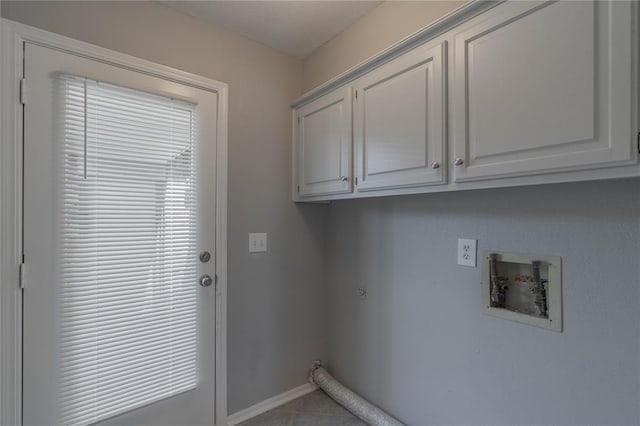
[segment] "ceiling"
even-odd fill
[[[380,1],[242,1],[162,1],[163,4],[193,16],[203,21],[226,29],[301,59],[306,57],[317,48],[341,32],[359,18],[382,2]]]

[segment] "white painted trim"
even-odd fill
[[[227,180],[228,122],[228,84],[161,65],[11,21],[2,18],[0,28],[2,36],[0,78],[2,98],[0,102],[1,125],[0,142],[0,399],[0,425],[21,425],[21,357],[21,318],[22,294],[18,287],[18,269],[22,254],[22,106],[19,101],[19,81],[23,74],[22,66],[25,42],[59,50],[96,61],[185,85],[218,93],[216,176],[216,272],[217,280],[216,315],[216,361],[215,421],[217,425],[225,426],[227,415]]]
[[[215,425],[226,426],[227,412],[227,219],[228,185],[228,88],[225,83],[223,88],[218,90],[218,112],[216,170],[216,247],[215,251],[216,265],[216,323],[215,378],[216,382],[215,389]]]
[[[21,346],[22,291],[18,287],[19,273],[19,265],[22,259],[22,190],[22,106],[19,100],[19,81],[23,74],[22,67],[22,51],[20,37],[7,25],[3,21],[0,25],[0,31],[2,36],[0,76],[0,116],[0,279],[0,425],[21,425],[21,383],[22,359]]]
[[[227,426],[235,426],[268,411],[285,404],[295,399],[315,391],[318,387],[310,383],[305,384],[265,400],[231,415],[227,419]]]

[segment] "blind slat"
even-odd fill
[[[143,391],[136,389],[129,392],[118,393],[122,398],[117,402],[106,401],[96,410],[91,409],[84,411],[73,409],[71,415],[63,416],[61,423],[66,424],[71,424],[70,418],[73,418],[75,423],[80,424],[87,424],[113,416],[114,408],[119,408],[118,412],[125,412],[149,404],[148,400],[155,401],[178,394],[191,389],[191,382],[196,380],[194,375],[189,375],[185,374],[182,378],[176,379],[172,385],[160,386],[151,386]]]

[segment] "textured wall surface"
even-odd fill
[[[230,96],[229,130],[228,337],[228,369],[229,413],[234,412],[304,383],[310,361],[326,354],[324,263],[324,228],[326,217],[326,205],[295,205],[290,201],[291,121],[289,102],[301,93],[301,62],[262,45],[220,29],[213,28],[195,19],[155,3],[131,2],[9,2],[1,3],[3,17],[101,46],[228,83]],[[269,252],[249,256],[247,232],[269,232]]]
[[[374,55],[396,42],[408,36],[435,21],[465,3],[467,1],[387,1],[382,3],[334,38],[325,43],[303,61],[303,88],[305,92],[310,90]]]
[[[621,180],[332,202],[329,220],[329,369],[342,382],[408,424],[485,424],[502,425],[525,424],[640,424],[640,179]],[[563,263],[563,298],[564,332],[560,333],[484,315],[481,302],[481,269],[455,265],[458,237],[479,239],[479,254],[486,250],[561,255]],[[357,294],[357,287],[366,287],[369,297],[363,301]]]
[[[340,381],[410,425],[465,424],[640,424],[640,179],[622,180],[445,193],[333,202],[329,208],[327,257],[328,267],[329,369]],[[479,239],[478,253],[489,250],[558,255],[563,258],[563,293],[564,333],[558,333],[484,315],[481,302],[481,269],[456,266],[457,238]],[[437,19],[461,4],[452,2],[385,2],[305,59],[303,67],[304,91],[310,90]],[[357,294],[358,287],[366,287],[369,297],[363,301]]]

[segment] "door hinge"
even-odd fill
[[[299,125],[300,123],[300,117],[297,117],[297,121]]]
[[[300,191],[300,187],[298,184],[297,189],[298,194]]]
[[[24,289],[25,287],[25,265],[24,263],[20,263],[19,268],[19,275],[18,286],[20,289]]]
[[[19,93],[20,101],[21,104],[26,104],[26,79],[22,78],[20,81]]]
[[[640,155],[640,130],[637,134],[637,150]]]
[[[355,184],[357,187],[358,183],[358,178],[356,175],[355,180]]]
[[[355,94],[355,99],[359,98],[358,97],[358,92],[356,89]]]

